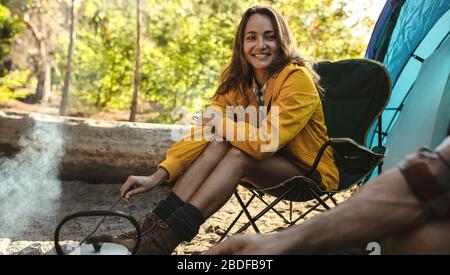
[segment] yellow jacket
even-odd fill
[[[289,159],[299,167],[305,169],[305,165],[311,167],[321,145],[328,140],[327,132],[320,97],[308,69],[302,66],[294,64],[289,64],[280,72],[269,79],[267,83],[267,88],[264,95],[264,106],[278,107],[279,117],[276,129],[278,140],[278,148],[272,152],[262,152],[261,147],[271,142],[258,135],[256,139],[240,141],[229,140],[232,145],[256,159],[264,159],[275,153],[278,153]],[[181,139],[170,147],[166,155],[166,159],[158,166],[167,170],[171,181],[185,171],[207,146],[208,141],[204,139],[195,141],[187,141]],[[320,174],[323,186],[328,190],[335,190],[338,186],[339,173],[334,161],[332,148],[330,146],[325,152],[318,166],[317,170]],[[239,92],[232,92],[224,94],[213,100],[212,105],[218,107],[225,112],[226,106],[257,106],[257,102],[251,90],[246,91],[248,100]],[[223,132],[226,127],[233,127],[235,133],[244,128],[248,132],[256,127],[247,121],[237,122],[229,118],[224,118],[217,127],[219,133],[224,136]],[[261,126],[266,122],[270,130],[272,111],[269,111]],[[192,127],[189,134],[193,136],[195,132],[202,131],[202,126]]]

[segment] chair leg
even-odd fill
[[[328,198],[330,198],[335,206],[339,205],[338,204],[337,201],[332,197],[336,194],[334,193],[328,193]]]
[[[327,210],[331,209],[325,202],[325,201],[320,198],[320,197],[312,188],[306,187],[305,190],[307,192],[312,196]]]
[[[310,213],[313,211],[317,211],[317,208],[322,205],[320,202],[317,202],[314,206],[309,209],[304,213],[302,214],[294,220],[291,224],[292,225],[296,224],[297,222],[305,217]],[[324,201],[326,202],[330,197],[327,197]]]
[[[362,184],[364,184],[368,182],[372,174],[373,173],[369,173],[364,179],[362,182]]]
[[[252,222],[255,222],[260,218],[266,213],[269,211],[277,204],[283,199],[284,199],[289,192],[296,186],[293,185],[280,196],[275,199],[272,203],[259,213],[252,219]],[[249,227],[251,223],[249,222],[248,222],[240,229],[235,233],[240,233],[244,231]]]
[[[284,214],[282,214],[274,208],[270,209],[275,212],[280,218],[282,218],[285,223],[290,224],[290,221],[286,219],[283,215]],[[256,195],[257,198],[267,206],[269,206],[269,203],[264,200],[263,197],[262,197],[255,192],[256,191],[250,190],[254,195]],[[292,203],[291,204],[292,206]]]
[[[223,241],[223,240],[228,234],[234,226],[244,212],[244,210],[241,210],[240,212],[222,235],[218,241],[219,242]],[[247,208],[256,196],[254,193],[253,196],[249,199],[245,205],[246,209]]]
[[[291,223],[291,226],[295,224],[297,222],[305,217],[310,213],[313,211],[314,211],[321,205],[320,203],[316,203],[316,204],[298,217]]]
[[[249,221],[236,232],[235,234],[241,233],[247,229],[251,225],[255,231],[255,232],[260,233],[260,231],[257,227],[255,223],[256,221],[269,211],[272,210],[280,216],[286,222],[290,225],[294,224],[298,221],[303,218],[311,212],[317,209],[318,206],[323,206],[327,210],[331,209],[329,205],[325,202],[330,199],[336,207],[337,201],[332,197],[336,194],[329,193],[327,197],[323,200],[312,188],[305,188],[306,192],[307,192],[319,202],[297,218],[293,222],[293,205],[291,200],[290,205],[290,212],[289,221],[280,213],[275,209],[273,207],[281,201],[295,186],[292,186],[287,190],[280,196],[276,198],[273,202],[269,204],[260,196],[251,190],[252,196],[245,205],[236,190],[234,194],[238,201],[242,209],[242,210],[227,229],[220,239],[219,242],[220,242],[226,237],[242,214],[244,212]],[[266,206],[262,211],[252,218],[250,214],[247,209],[254,197],[258,197]]]
[[[292,201],[288,202],[290,203],[289,212],[289,223],[293,222],[292,221],[293,211],[293,203]]]
[[[241,207],[248,219],[256,233],[260,233],[260,231],[257,227],[254,220],[253,219],[245,206],[237,191],[235,191],[234,194],[238,201]]]

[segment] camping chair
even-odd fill
[[[325,95],[322,99],[324,114],[330,140],[323,144],[319,151],[311,168],[305,175],[295,177],[284,183],[289,186],[280,194],[274,191],[282,185],[269,189],[258,189],[242,180],[240,184],[253,194],[245,204],[237,190],[234,194],[242,209],[235,219],[220,238],[219,242],[223,240],[234,226],[243,213],[247,216],[249,222],[235,233],[243,232],[251,225],[256,232],[261,233],[255,222],[271,209],[290,226],[321,206],[328,210],[330,206],[325,202],[330,199],[336,206],[338,202],[332,197],[337,193],[348,190],[354,186],[366,183],[377,166],[380,174],[385,151],[382,145],[381,115],[390,97],[391,84],[389,75],[382,63],[366,59],[351,59],[335,62],[321,62],[316,65],[316,69],[321,78],[320,84],[325,90]],[[320,184],[316,182],[310,177],[316,169],[325,150],[328,146],[332,146],[334,150],[335,161],[340,173],[338,189],[334,191],[325,191],[320,188]],[[312,200],[318,201],[315,205],[296,219],[292,218],[292,202],[305,202]],[[365,142],[371,127],[377,119],[378,146],[371,149],[362,146]],[[266,205],[265,209],[253,217],[249,214],[248,207],[256,197]],[[290,202],[289,218],[285,217],[274,208],[282,199]],[[264,194],[275,195],[276,199],[269,204],[264,198]],[[302,185],[301,192],[294,191],[295,184]]]

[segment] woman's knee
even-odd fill
[[[238,158],[243,158],[243,159],[247,158],[248,154],[247,154],[243,151],[233,146],[230,148],[229,149],[227,153],[227,156],[233,157],[237,159]]]
[[[228,151],[232,146],[229,142],[225,141],[211,141],[208,145],[205,151],[205,152],[210,153],[211,153],[214,155],[223,155],[228,152]]]
[[[249,155],[243,151],[233,146],[228,150],[228,151],[226,155],[226,159],[242,167],[245,167],[248,172],[252,168],[252,164],[255,160]]]

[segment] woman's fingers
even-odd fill
[[[152,184],[148,182],[146,177],[136,176],[129,176],[127,180],[125,182],[120,189],[120,193],[122,198],[127,201],[128,201],[130,197],[134,195],[139,193],[146,192],[152,188]]]
[[[121,197],[124,197],[127,192],[131,189],[136,182],[135,178],[133,176],[129,176],[126,181],[122,186],[120,189]]]
[[[147,190],[143,187],[139,187],[137,188],[132,190],[126,193],[124,197],[124,198],[127,202],[130,198],[131,197],[135,195],[146,191]]]

